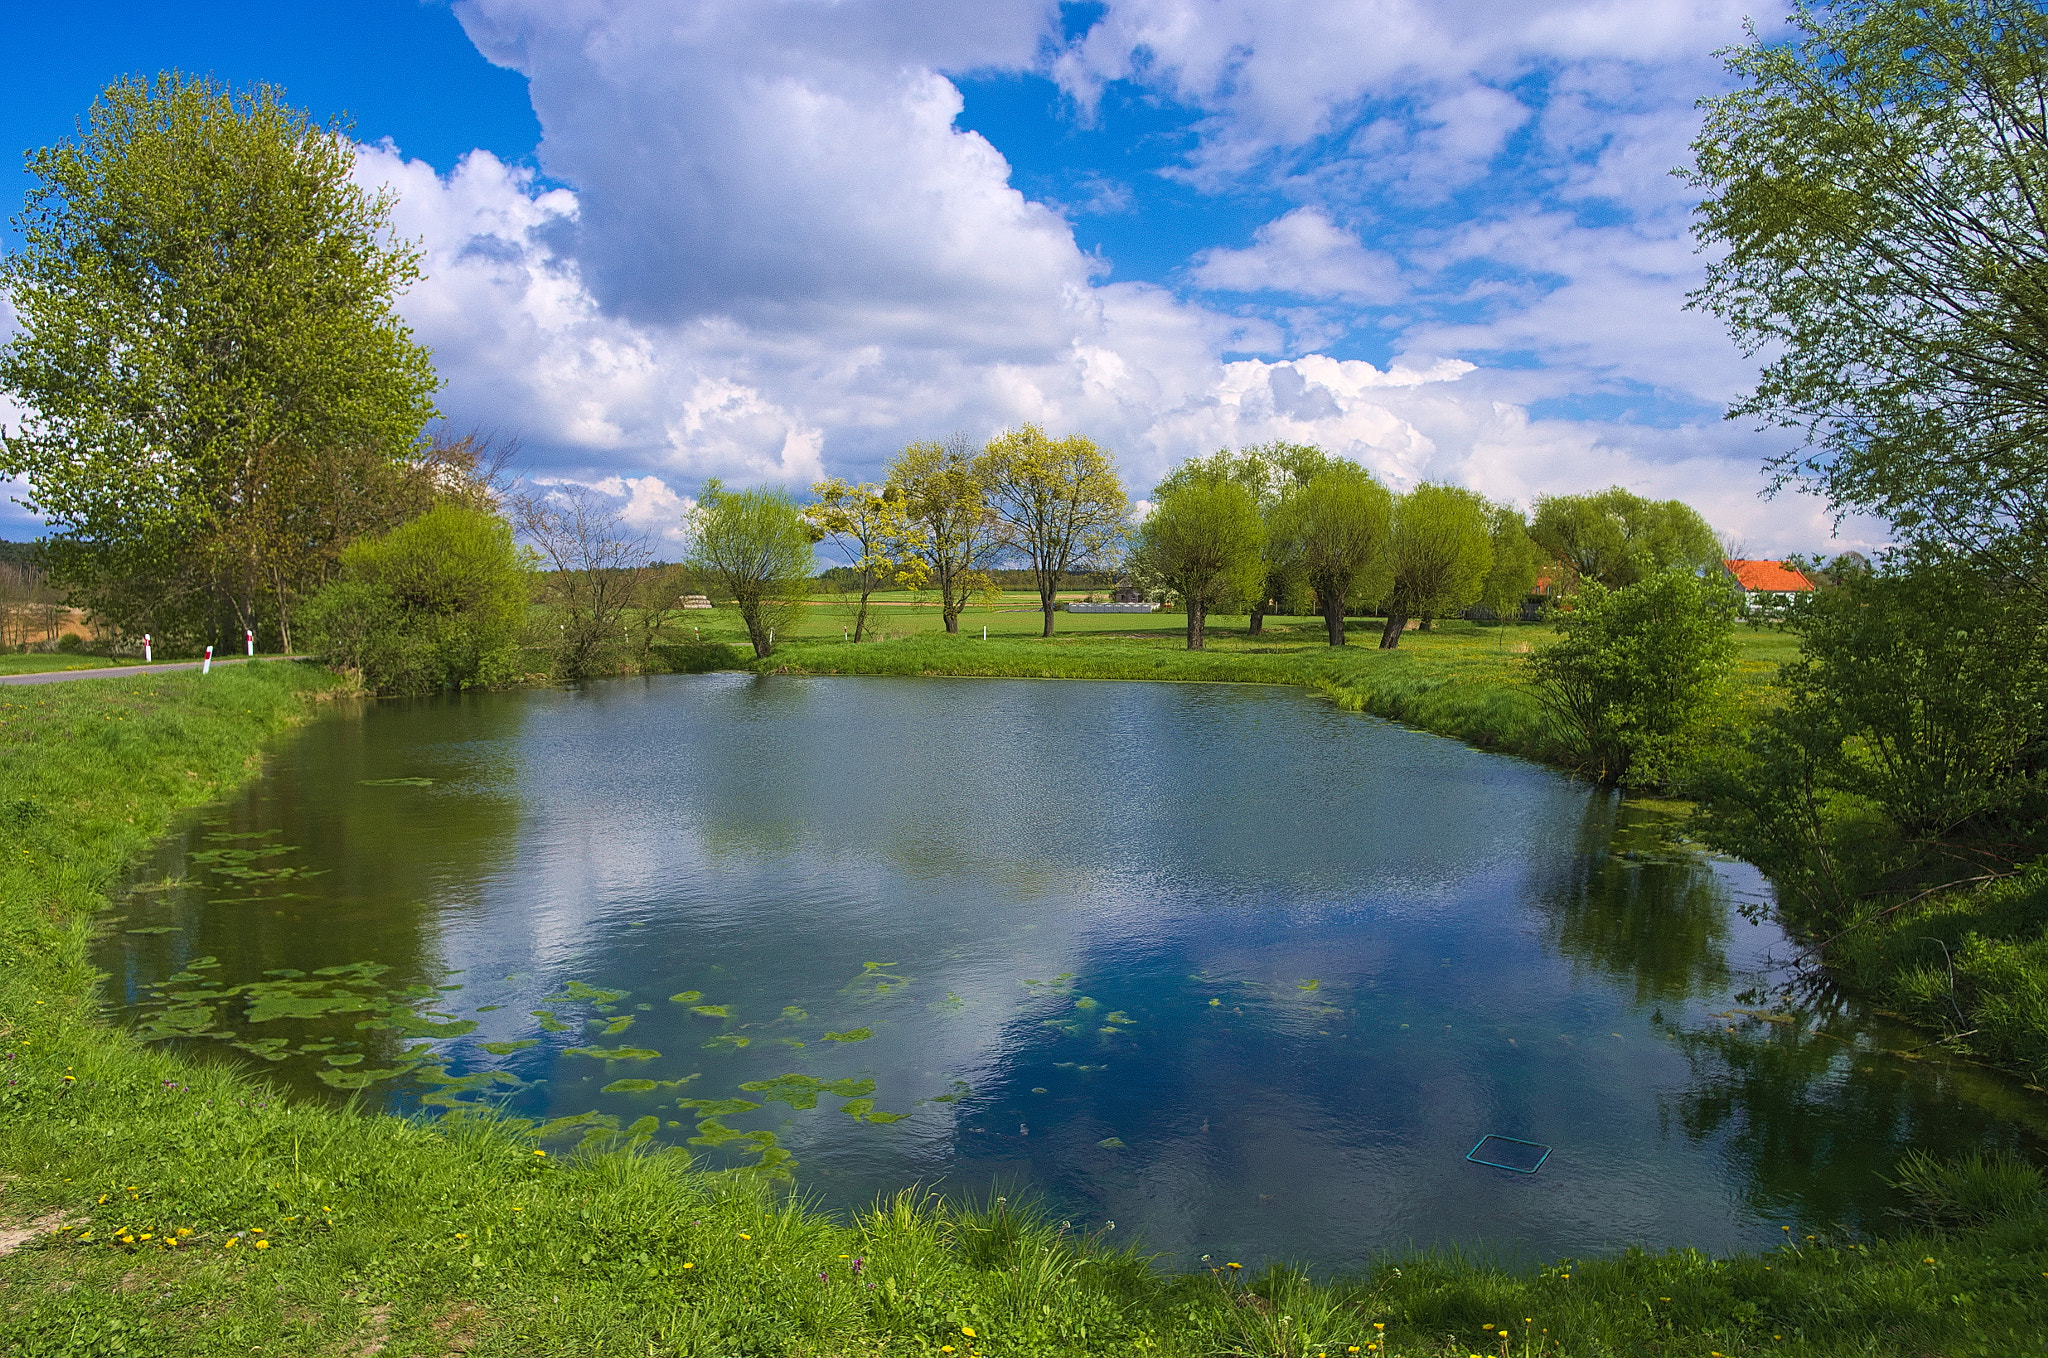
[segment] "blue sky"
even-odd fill
[[[1137,496],[1181,456],[1278,437],[1316,442],[1368,464],[1397,486],[1446,479],[1510,500],[1614,484],[1688,500],[1755,552],[1825,547],[1829,524],[1810,498],[1758,498],[1777,439],[1719,419],[1750,373],[1710,320],[1682,309],[1699,275],[1683,186],[1670,176],[1697,124],[1694,101],[1723,87],[1713,52],[1779,12],[1731,0],[1130,0],[1060,5],[918,0],[458,0],[363,0],[340,7],[227,4],[48,6],[10,19],[16,69],[0,91],[0,142],[16,151],[62,138],[108,80],[170,68],[279,85],[316,115],[353,118],[362,180],[398,191],[397,229],[427,246],[429,277],[400,307],[438,359],[448,420],[519,437],[527,476],[600,485],[646,530],[665,536],[703,477],[803,486],[823,473],[871,477],[903,441],[1035,422],[1090,434],[1114,451]],[[13,157],[0,172],[0,204],[15,212],[27,183]],[[0,534],[22,537],[34,526],[9,507]]]

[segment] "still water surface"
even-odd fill
[[[1882,1225],[1885,1172],[1902,1149],[2041,1148],[2048,1115],[2039,1096],[1971,1066],[1890,1054],[1920,1041],[1839,1006],[1794,1014],[1759,992],[1791,950],[1774,926],[1742,917],[1767,889],[1752,869],[1669,849],[1661,818],[1550,770],[1332,708],[1300,691],[1247,686],[709,676],[363,707],[299,732],[257,785],[160,846],[101,947],[112,1001],[148,1033],[250,1059],[306,1090],[358,1085],[386,1108],[485,1101],[538,1120],[599,1113],[596,1125],[685,1144],[714,1166],[790,1160],[798,1184],[840,1209],[917,1181],[962,1193],[1036,1194],[1060,1219],[1137,1238],[1172,1261],[1285,1259],[1350,1269],[1388,1247],[1454,1242],[1524,1258],[1685,1243],[1719,1251],[1779,1240],[1781,1224]],[[1551,1145],[1550,1160],[1527,1177],[1465,1161],[1488,1132]]]

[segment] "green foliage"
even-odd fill
[[[1133,565],[1140,574],[1152,576],[1179,595],[1187,615],[1187,649],[1200,650],[1204,645],[1204,621],[1208,611],[1229,608],[1252,597],[1265,583],[1265,529],[1255,498],[1241,483],[1224,477],[1209,479],[1190,477],[1163,487],[1152,511],[1141,528]]]
[[[367,686],[380,693],[411,694],[505,683],[517,676],[517,644],[528,602],[530,564],[514,544],[510,525],[496,515],[451,505],[438,508],[380,537],[359,541],[342,554],[339,578],[304,606],[301,622],[332,662],[361,671]]]
[[[1545,702],[1576,749],[1582,766],[1607,783],[1655,784],[1671,775],[1683,743],[1707,718],[1717,690],[1733,668],[1732,611],[1726,592],[1696,576],[1669,570],[1615,591],[1589,581],[1557,624],[1560,640],[1532,657],[1528,665]]]
[[[980,582],[979,575],[1002,545],[1002,534],[989,501],[984,459],[959,436],[945,442],[919,441],[906,445],[888,466],[887,487],[903,495],[906,524],[893,554],[907,563],[915,562],[916,587],[932,586],[938,590],[941,615],[946,632],[958,633],[960,614]]]
[[[1033,576],[1044,617],[1044,636],[1053,635],[1055,594],[1060,580],[1071,568],[1099,563],[1110,558],[1124,540],[1131,506],[1109,455],[1084,435],[1074,434],[1050,440],[1039,426],[1029,423],[991,439],[979,460],[979,474],[1009,550],[1022,556]]]
[[[1284,557],[1314,591],[1331,646],[1345,645],[1344,616],[1354,591],[1365,598],[1379,598],[1387,588],[1389,535],[1393,503],[1391,493],[1363,467],[1332,458],[1326,464],[1285,490],[1274,510],[1269,531],[1274,555]]]
[[[1702,771],[1707,833],[1720,845],[1755,862],[1779,882],[1786,905],[1809,922],[1837,927],[1855,914],[1859,898],[1891,881],[1919,882],[1928,871],[1952,878],[1975,875],[1958,865],[1976,861],[1979,873],[2043,845],[2041,827],[2048,811],[2048,638],[2029,597],[1954,563],[1903,557],[1887,571],[1846,575],[1841,587],[1812,596],[1789,623],[1801,636],[1803,657],[1780,672],[1786,699],[1719,752]]]
[[[1413,617],[1431,618],[1460,613],[1479,598],[1493,567],[1492,529],[1487,502],[1477,494],[1463,488],[1425,483],[1394,500],[1389,541],[1389,586],[1385,604],[1387,619],[1380,644],[1384,650],[1397,647],[1404,625]]]
[[[0,387],[24,408],[20,429],[5,438],[0,471],[33,479],[33,506],[56,530],[46,549],[51,573],[98,613],[129,631],[189,643],[224,612],[241,627],[287,628],[290,605],[314,587],[361,511],[382,504],[392,472],[412,456],[438,384],[428,356],[391,309],[395,297],[419,276],[417,249],[388,241],[390,198],[358,187],[346,128],[318,126],[265,85],[237,95],[210,80],[123,80],[101,92],[77,138],[31,153],[21,246],[0,267],[20,328],[0,354]]]
[[[766,658],[774,649],[773,632],[788,629],[809,592],[815,537],[792,496],[775,487],[729,492],[715,479],[707,482],[686,524],[692,540],[691,567],[712,579],[741,612],[756,658]]]
[[[1499,620],[1508,621],[1518,619],[1524,604],[1532,594],[1544,560],[1544,552],[1530,534],[1527,520],[1519,510],[1510,505],[1496,504],[1489,507],[1489,538],[1492,551],[1492,565],[1480,589],[1477,603]]]
[[[2040,205],[2048,191],[2048,17],[2038,6],[1997,0],[1860,0],[1794,9],[1791,40],[1754,35],[1727,58],[1740,87],[1709,102],[1688,182],[1702,192],[1695,234],[1709,255],[1708,280],[1693,301],[1720,316],[1746,354],[1769,353],[1754,392],[1730,413],[1801,432],[1806,444],[1778,460],[1781,476],[1806,480],[1838,510],[1861,509],[1884,517],[1912,536],[1962,550],[2042,585],[2048,547],[2039,501],[2048,471],[2048,255]]]
[[[1529,534],[1550,557],[1566,566],[1574,577],[1617,589],[1634,584],[1664,570],[1708,571],[1718,566],[1722,556],[1713,530],[1697,512],[1678,500],[1650,502],[1618,486],[1592,494],[1538,496]]]

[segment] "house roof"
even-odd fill
[[[1723,565],[1744,590],[1752,592],[1779,592],[1783,593],[1812,592],[1816,587],[1802,573],[1779,562],[1771,561],[1727,559]]]

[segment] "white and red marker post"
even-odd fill
[[[144,651],[144,658],[145,664],[152,663],[152,639],[150,634],[146,634],[142,640]]]
[[[210,643],[205,650],[205,656],[202,667],[202,675],[209,674],[213,657],[214,647]]]
[[[246,654],[250,657],[254,657],[254,643],[255,639],[253,630],[245,629],[245,636]]]

